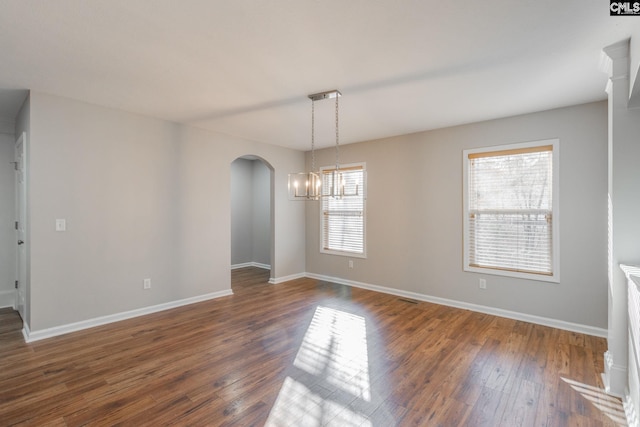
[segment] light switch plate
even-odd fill
[[[56,219],[55,226],[56,231],[66,231],[66,220],[64,219]]]

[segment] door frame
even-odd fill
[[[23,321],[23,324],[27,324],[28,313],[27,266],[28,243],[27,234],[27,216],[26,212],[27,200],[27,172],[26,149],[27,140],[26,132],[23,132],[16,141],[14,148],[15,174],[15,202],[16,236],[16,285],[15,308],[19,313]]]

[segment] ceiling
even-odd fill
[[[606,0],[486,0],[478,3],[431,0],[142,0],[78,1],[2,0],[0,23],[0,117],[14,118],[28,89],[187,124],[266,143],[303,150],[310,148],[310,93],[340,89],[340,142],[344,144],[543,110],[605,99],[606,74],[600,69],[601,48],[628,37],[640,20],[634,17],[610,17]],[[333,101],[316,102],[316,143],[321,147],[335,143]]]

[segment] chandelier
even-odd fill
[[[325,197],[330,197],[338,199],[351,196],[358,196],[360,191],[357,185],[353,191],[349,192],[345,191],[345,183],[342,172],[340,171],[339,154],[339,99],[342,94],[337,90],[332,90],[313,94],[307,96],[311,101],[311,172],[306,172],[290,173],[288,176],[288,189],[289,199],[302,201],[313,200],[318,200]],[[317,172],[315,162],[315,102],[323,99],[335,99],[335,169],[328,171]]]

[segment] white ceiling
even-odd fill
[[[0,0],[0,117],[16,116],[22,89],[30,89],[200,127],[271,144],[305,150],[310,147],[310,93],[340,89],[340,143],[350,143],[605,99],[606,74],[599,67],[602,47],[629,37],[633,27],[640,25],[640,17],[609,17],[608,2],[601,0],[485,0],[481,2],[426,0],[141,0],[78,1]],[[316,102],[316,132],[319,147],[333,144],[333,102]]]

